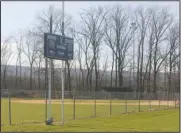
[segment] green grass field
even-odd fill
[[[11,112],[12,110],[11,117],[11,122],[13,125],[15,124],[19,124],[23,123],[23,127],[28,123],[29,124],[33,124],[37,122],[41,125],[43,125],[39,123],[44,123],[45,119],[45,104],[42,103],[42,99],[22,99],[13,98],[11,104]],[[118,116],[126,112],[125,100],[112,100],[111,103],[111,109],[110,106],[110,100],[97,100],[96,103],[96,116],[110,116],[110,112],[112,116]],[[75,119],[84,118],[90,118],[88,119],[92,121],[92,116],[94,116],[95,112],[94,105],[94,101],[92,100],[76,100],[75,103]],[[1,117],[2,115],[1,122],[4,130],[7,130],[7,126],[9,127],[8,128],[12,127],[14,131],[18,126],[8,126],[9,125],[8,99],[1,99]],[[61,104],[61,100],[56,100],[52,101],[52,115],[54,119],[54,124],[61,121],[61,113],[62,109]],[[65,115],[64,113],[65,119],[68,123],[72,120],[74,115],[73,110],[74,106],[73,105],[73,100],[67,99],[65,101],[64,109]],[[139,108],[137,100],[128,100],[127,103],[128,104],[127,108],[127,112],[137,112]],[[152,109],[156,109],[161,108],[159,109],[167,108],[167,106],[165,105],[158,105],[158,101],[151,101],[152,105],[151,107]],[[140,111],[144,111],[148,112],[149,107],[148,101],[143,100],[139,102],[142,103],[148,102],[145,104],[140,106]],[[36,125],[31,125],[30,125],[26,127],[31,129],[29,131],[33,129],[34,126],[36,127]],[[74,120],[72,121],[76,121],[79,123],[83,122],[85,120]],[[17,102],[17,100],[23,100],[24,103]],[[102,118],[93,118],[96,119],[104,120]],[[39,101],[37,100],[41,100],[40,103],[36,103]],[[170,106],[170,108],[174,108],[174,106]],[[46,131],[47,127],[44,128],[46,129],[42,131]],[[22,131],[26,129],[22,128]],[[54,131],[57,131],[56,127]],[[105,121],[107,121],[106,117]],[[78,131],[78,129],[75,130]],[[73,130],[72,128],[71,131]],[[107,130],[106,128],[105,131]]]
[[[83,132],[92,131],[90,132],[99,131],[114,132],[119,131],[119,132],[123,131],[124,132],[135,131],[140,131],[165,132],[178,132],[179,130],[179,109],[172,109],[168,110],[164,110],[148,112],[140,112],[132,114],[115,115],[110,117],[101,117],[89,119],[85,119],[77,120],[70,121],[63,126],[57,123],[56,125],[48,126],[42,123],[43,124],[36,124],[20,125],[6,126],[2,126],[2,130],[3,132],[10,131],[17,131],[28,132],[33,131],[31,132],[40,131],[38,132],[45,131],[56,132],[61,131],[66,132]],[[33,115],[29,115],[32,116],[33,118]]]

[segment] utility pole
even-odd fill
[[[62,70],[61,74],[62,82],[62,126],[64,123],[64,62],[62,59]],[[62,34],[63,40],[62,38],[62,43],[64,46],[64,0],[62,2]]]

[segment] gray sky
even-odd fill
[[[62,2],[30,2],[32,1],[22,2],[18,1],[14,2],[7,2],[3,1],[2,3],[1,1],[1,31],[2,37],[7,36],[11,34],[19,29],[30,27],[35,23],[35,19],[37,12],[41,11],[48,8],[51,4],[52,5],[57,8],[62,7]],[[174,12],[175,16],[179,17],[179,2],[168,2],[164,1],[160,2],[137,2],[139,1],[131,2],[123,2],[119,1],[115,2],[107,2],[109,1],[103,2],[90,1],[84,2],[80,2],[78,1],[72,2],[69,1],[65,2],[65,12],[70,14],[72,15],[74,20],[79,17],[77,13],[78,12],[82,9],[84,8],[85,9],[92,6],[106,5],[110,6],[118,3],[122,5],[127,7],[134,8],[141,5],[144,7],[157,7],[155,6],[162,7],[168,7],[170,11],[170,12]]]
[[[1,36],[2,40],[5,37],[12,35],[19,29],[23,29],[31,27],[35,24],[35,19],[37,12],[44,10],[45,10],[51,5],[52,5],[56,8],[60,8],[60,10],[62,6],[62,2],[42,2],[30,2],[32,1],[22,2],[18,1],[14,2],[6,1],[8,2],[2,1],[1,4]],[[142,6],[146,8],[153,7],[166,7],[170,10],[168,11],[172,13],[175,15],[175,18],[179,18],[179,2],[169,2],[165,1],[159,2],[154,1],[141,2],[137,1],[133,2],[129,1],[130,2],[123,2],[119,1],[113,2],[107,2],[109,1],[103,2],[90,1],[80,2],[79,1],[71,2],[65,1],[65,12],[70,14],[73,18],[73,19],[77,21],[79,20],[79,16],[77,13],[81,11],[81,9],[86,9],[86,8],[98,6],[103,5],[111,6],[116,4],[120,4],[124,7],[128,7],[131,9],[133,9],[139,6]]]

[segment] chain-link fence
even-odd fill
[[[107,92],[103,91],[99,92],[91,92],[73,91],[71,92],[65,91],[64,100],[64,120],[67,121],[75,119],[88,118],[103,116],[117,115],[130,112],[149,111],[159,109],[178,108],[180,104],[179,101],[180,93],[165,93],[161,92],[157,93],[141,93],[125,92],[121,93],[117,92]],[[2,125],[14,124],[37,123],[43,123],[47,118],[47,109],[48,101],[46,100],[47,92],[43,91],[33,90],[1,90],[1,117],[2,115],[1,121]],[[62,97],[61,91],[52,91],[51,99],[51,113],[53,118],[55,122],[61,122],[62,118],[62,108],[61,95]]]

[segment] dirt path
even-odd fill
[[[13,100],[12,102],[17,103],[21,103],[36,104],[45,104],[45,100]],[[76,101],[75,104],[86,105],[93,105],[94,103],[94,101]],[[105,101],[101,100],[103,101],[97,101],[96,104],[99,105],[110,105],[109,101],[105,102],[107,101],[103,100]],[[51,103],[54,104],[61,104],[61,100],[52,100]],[[138,102],[129,102],[128,100],[127,105],[138,105]],[[149,105],[149,102],[141,101],[140,100],[140,105]],[[124,102],[116,103],[112,102],[112,105],[125,105],[125,103]],[[159,105],[159,101],[151,101],[151,105]],[[173,106],[175,105],[175,101],[169,101],[169,106]],[[160,101],[160,105],[167,105],[167,101]],[[63,103],[67,104],[71,104],[69,105],[73,104],[73,100],[72,102],[70,101],[66,101]]]

